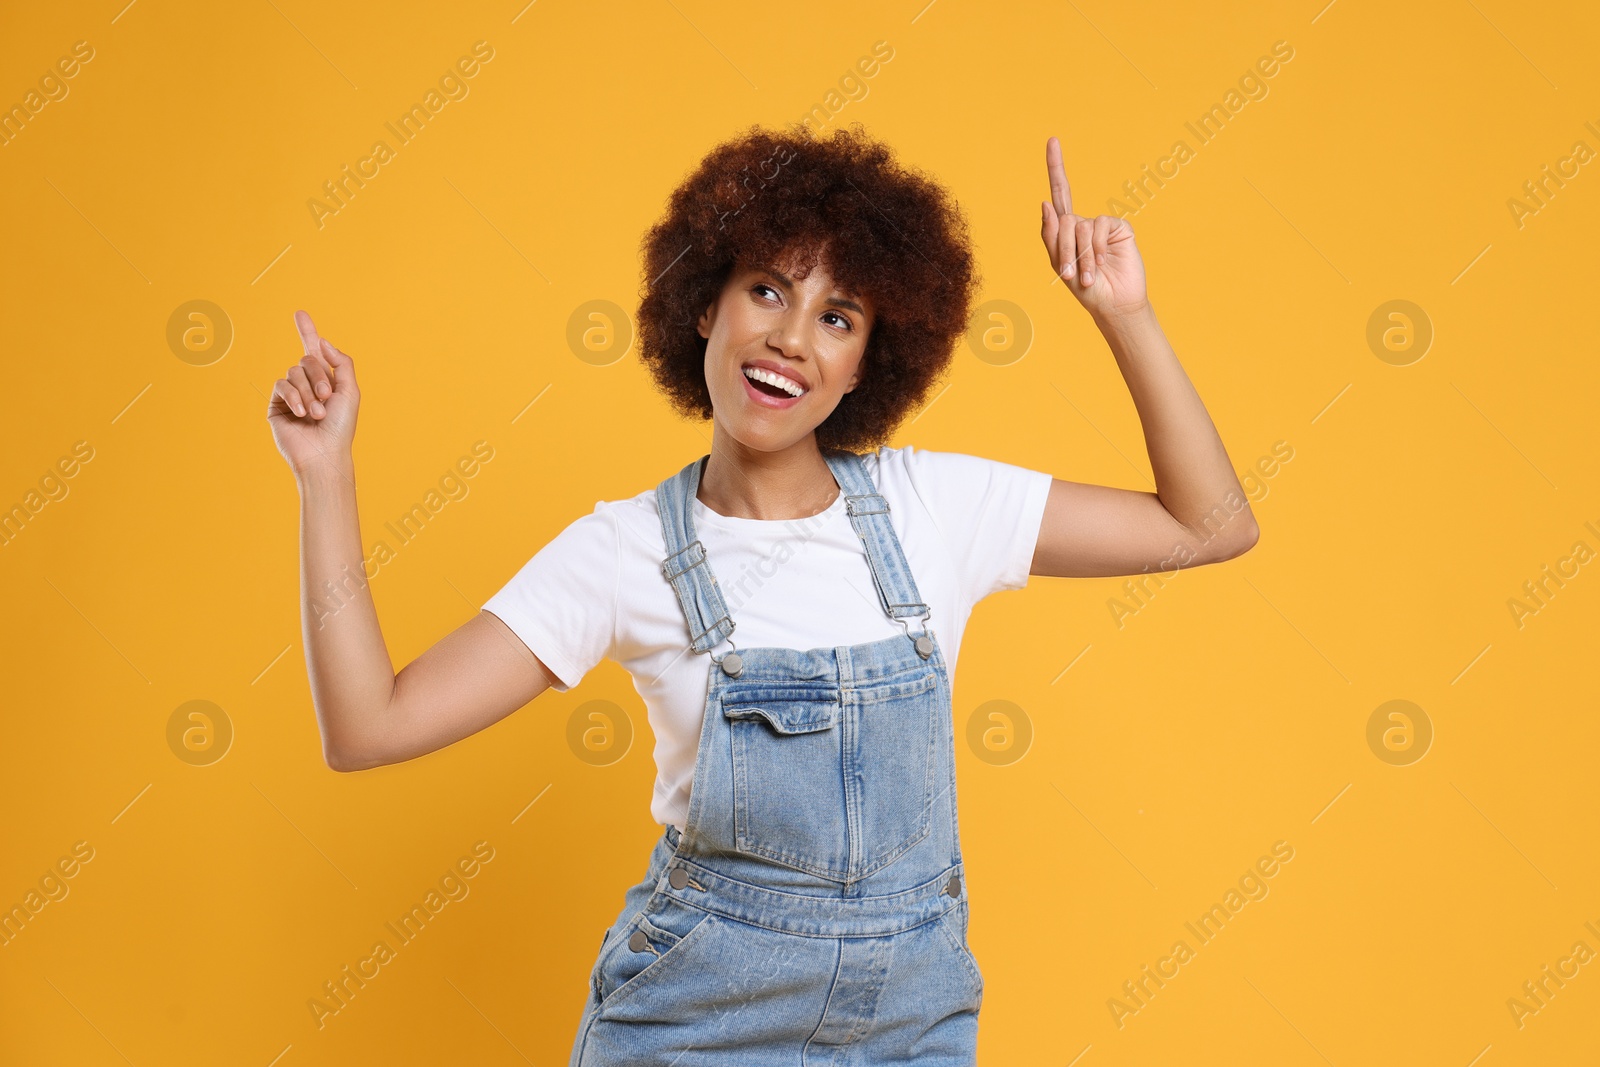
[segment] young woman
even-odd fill
[[[640,356],[677,411],[712,421],[711,450],[632,499],[600,503],[542,548],[475,616],[395,675],[365,587],[332,617],[319,617],[318,592],[362,566],[350,453],[359,396],[352,361],[296,313],[306,356],[275,384],[268,420],[302,491],[303,618],[310,679],[328,765],[344,772],[408,760],[487,728],[551,687],[565,692],[607,656],[628,668],[649,712],[658,771],[652,813],[665,829],[599,947],[571,1058],[572,1065],[679,1063],[801,1064],[836,1053],[858,1063],[972,1064],[984,979],[969,949],[956,802],[951,687],[962,631],[973,605],[993,591],[1024,587],[1029,575],[1109,577],[1231,559],[1255,544],[1257,528],[1216,430],[1154,318],[1129,223],[1076,215],[1056,138],[1045,147],[1052,202],[1042,204],[1041,234],[1053,269],[1095,321],[1116,358],[1142,422],[1158,489],[1153,493],[1084,484],[976,456],[884,446],[892,430],[929,398],[969,320],[977,277],[961,212],[939,184],[902,166],[857,128],[821,141],[799,126],[784,134],[754,128],[710,152],[644,240],[645,289],[639,313]]]

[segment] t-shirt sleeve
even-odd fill
[[[1049,473],[973,455],[908,448],[907,466],[914,485],[944,535],[969,605],[974,605],[994,592],[1024,588],[1027,582],[1053,476]]]
[[[575,520],[542,548],[482,607],[501,619],[558,678],[551,687],[562,693],[573,687],[613,650],[620,574],[620,536],[615,518],[601,502],[592,513]]]

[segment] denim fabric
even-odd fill
[[[958,832],[949,674],[935,636],[904,621],[927,617],[882,497],[854,453],[824,452],[863,546],[882,608],[906,627],[906,634],[862,644],[797,650],[773,647],[742,648],[693,524],[692,507],[705,456],[661,483],[656,496],[668,553],[662,568],[684,612],[692,651],[708,653],[710,679],[684,833],[669,825],[652,850],[643,879],[628,890],[593,967],[569,1067],[738,1064],[742,1067],[905,1063],[972,1065],[984,982],[966,941],[968,913]]]

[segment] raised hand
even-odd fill
[[[1139,312],[1148,307],[1145,274],[1130,222],[1114,216],[1104,215],[1090,218],[1073,214],[1070,186],[1064,169],[1059,141],[1054,135],[1047,140],[1046,158],[1053,203],[1042,203],[1042,238],[1057,276],[1065,279],[1068,287],[1088,311],[1097,316],[1120,316]]]
[[[359,397],[352,359],[319,336],[307,312],[295,311],[295,320],[305,355],[275,383],[267,415],[277,447],[298,477],[322,463],[343,471],[349,468]]]

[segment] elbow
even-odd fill
[[[332,754],[325,752],[325,762],[331,770],[341,773],[348,773],[385,765],[386,761],[379,759],[369,759],[352,758],[339,754]]]
[[[331,771],[347,773],[384,765],[391,762],[386,753],[388,738],[382,725],[387,720],[387,712],[356,714],[353,708],[344,705],[336,709],[326,705],[317,705],[324,763]]]
[[[1256,525],[1256,520],[1251,517],[1250,524],[1240,538],[1240,546],[1234,555],[1242,555],[1255,547],[1261,539],[1261,526]]]
[[[348,737],[341,739],[341,731],[334,728],[324,708],[318,705],[317,710],[320,728],[321,749],[325,765],[332,771],[343,773],[355,769],[349,753]]]
[[[1226,554],[1220,558],[1225,560],[1235,558],[1254,548],[1259,541],[1260,532],[1258,524],[1251,518],[1247,525],[1241,528],[1236,539],[1230,546]]]
[[[1246,515],[1229,527],[1219,530],[1214,529],[1203,535],[1197,534],[1187,549],[1188,556],[1183,565],[1191,567],[1216,564],[1236,558],[1253,548],[1259,541],[1259,527],[1252,516]]]
[[[1217,546],[1219,551],[1218,560],[1227,560],[1239,557],[1254,548],[1259,541],[1260,529],[1252,509],[1246,504],[1228,523],[1222,532],[1222,544]]]
[[[1252,517],[1225,533],[1216,533],[1207,540],[1199,541],[1192,551],[1191,565],[1205,565],[1221,563],[1238,557],[1252,549],[1259,542],[1259,528]]]
[[[325,742],[323,748],[324,761],[329,769],[341,773],[348,773],[368,769],[385,764],[385,760],[371,756],[351,752],[343,748]]]

